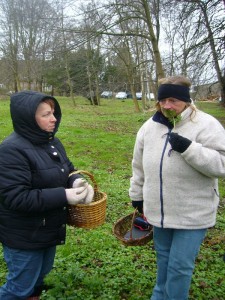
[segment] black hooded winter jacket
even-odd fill
[[[50,97],[41,93],[30,91],[24,91],[11,96],[10,108],[14,131],[11,135],[4,140],[0,146],[0,241],[4,244],[9,247],[20,249],[41,249],[65,243],[66,230],[67,202],[65,188],[70,187],[72,181],[75,177],[68,178],[69,173],[74,171],[74,166],[69,160],[63,146],[59,140],[54,136],[59,126],[61,115],[60,106],[54,97]],[[54,114],[57,120],[54,132],[49,133],[40,129],[35,119],[35,114],[37,107],[44,98],[54,99],[55,105],[55,110]]]

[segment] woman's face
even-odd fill
[[[164,113],[165,110],[171,110],[175,111],[176,115],[178,115],[183,112],[186,108],[187,106],[185,102],[177,99],[175,98],[167,98],[159,101],[159,104],[161,108],[162,113]]]
[[[37,123],[42,130],[49,132],[53,132],[55,127],[56,119],[54,115],[54,111],[48,103],[42,102],[38,105],[36,112],[35,117]]]

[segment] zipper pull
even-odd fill
[[[45,217],[42,222],[43,226],[47,225],[46,224]]]

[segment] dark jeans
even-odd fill
[[[43,282],[44,277],[51,271],[54,261],[56,250],[56,246],[52,247],[41,250],[22,250],[10,248],[3,245],[4,257],[7,264],[8,270],[7,281],[0,289],[0,300],[10,300],[25,299],[31,295],[32,295],[35,290],[40,288]]]

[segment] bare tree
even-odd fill
[[[41,73],[43,64],[49,52],[49,47],[53,45],[48,42],[51,41],[53,24],[55,21],[54,17],[55,13],[51,6],[44,0],[37,1],[35,0],[25,0],[21,1],[17,0],[3,0],[0,7],[2,15],[1,26],[2,32],[1,41],[2,39],[1,48],[4,56],[7,60],[12,70],[14,81],[14,87],[15,91],[22,89],[22,83],[27,83],[26,88],[31,89],[33,84],[39,82],[39,89],[43,89],[40,83],[43,77]]]
[[[223,46],[225,42],[224,31],[225,27],[225,23],[224,18],[221,19],[223,23],[219,25],[222,27],[222,32],[219,32],[219,37],[217,30],[213,30],[215,29],[211,21],[211,17],[217,12],[217,7],[221,4],[217,1],[215,1],[217,2],[210,0],[206,2],[204,1],[195,1],[202,14],[203,20],[204,25],[207,30],[207,40],[210,46],[213,59],[214,68],[215,68],[218,80],[220,84],[221,88],[221,96],[223,100],[223,103],[225,103],[225,64],[221,69],[219,61],[221,53],[218,52],[216,43],[216,39],[223,40]],[[218,49],[222,50],[225,55],[224,50],[224,48],[222,49]],[[222,33],[222,38],[221,36]]]
[[[148,74],[148,62],[150,61],[154,63],[156,72],[155,77],[155,83],[157,82],[157,78],[164,76],[160,54],[158,47],[159,25],[158,21],[153,27],[151,11],[156,12],[156,8],[159,1],[154,1],[155,6],[150,7],[149,2],[144,0],[135,1],[123,0],[110,1],[112,2],[105,6],[105,17],[101,19],[101,25],[97,33],[108,37],[108,42],[110,42],[112,48],[120,58],[126,68],[128,81],[134,100],[135,110],[140,111],[139,106],[136,100],[135,85],[135,80],[138,71],[141,81],[146,81],[144,74]],[[140,59],[140,53],[149,48],[151,48],[151,50],[147,56],[142,54],[142,62]],[[149,45],[141,49],[141,45],[145,45]],[[148,77],[152,80],[153,76],[152,75]],[[157,30],[155,35],[154,26]]]
[[[151,91],[156,92],[158,78],[163,77],[167,74],[181,73],[190,77],[195,82],[207,82],[203,75],[207,75],[209,81],[216,77],[221,87],[221,95],[224,100],[225,71],[224,62],[224,34],[225,24],[223,3],[218,0],[120,0],[112,0],[83,2],[80,10],[70,11],[67,17],[68,10],[75,2],[71,0],[8,0],[1,0],[0,5],[1,18],[0,23],[0,48],[2,57],[1,64],[8,66],[9,73],[5,77],[14,82],[14,90],[21,90],[26,80],[28,89],[34,87],[42,90],[48,75],[48,82],[57,85],[59,92],[64,91],[73,98],[79,74],[74,71],[74,60],[79,61],[78,55],[82,55],[80,61],[85,64],[86,79],[83,85],[89,87],[89,93],[93,91],[99,104],[100,83],[104,75],[104,71],[110,68],[121,72],[117,80],[115,73],[109,77],[115,89],[123,84],[129,85],[134,101],[135,109],[139,112],[139,103],[135,100],[136,89],[141,89],[145,95],[147,86],[151,88]],[[87,57],[83,57],[82,50]],[[102,57],[106,57],[103,64]]]
[[[165,3],[165,9],[161,11],[162,27],[165,38],[164,38],[162,46],[165,49],[162,53],[164,60],[164,64],[166,71],[167,75],[182,74],[185,76],[189,76],[193,82],[197,83],[202,76],[203,70],[207,64],[208,58],[208,51],[207,47],[203,45],[200,47],[196,48],[196,45],[201,37],[199,26],[197,31],[196,29],[196,25],[193,21],[194,18],[197,22],[197,16],[195,16],[185,13],[181,2],[177,8],[177,3],[166,2]]]
[[[83,13],[83,20],[81,23],[80,29],[82,30],[85,37],[83,44],[86,49],[87,62],[86,69],[88,77],[88,87],[89,91],[87,95],[92,104],[96,105],[100,105],[100,76],[102,72],[103,66],[101,51],[102,35],[98,33],[99,27],[102,19],[102,15],[98,10],[96,6],[95,1],[86,5],[82,4],[81,9]]]
[[[67,46],[70,44],[71,38],[70,39],[68,32],[67,34],[68,29],[67,25],[65,28],[64,8],[62,5],[60,8],[60,23],[59,28],[60,26],[60,32],[59,36],[61,36],[61,48],[59,45],[58,49],[58,53],[59,51],[63,57],[63,62],[65,71],[66,79],[66,83],[68,87],[70,97],[73,102],[74,106],[75,105],[75,101],[73,89],[73,81],[71,75],[70,62],[70,58],[71,54],[70,51],[71,49]]]
[[[14,85],[14,90],[17,91],[20,89],[19,66],[18,55],[19,57],[19,27],[17,15],[17,11],[15,10],[13,5],[14,1],[10,0],[8,1],[3,1],[0,3],[1,13],[1,23],[0,21],[1,27],[1,50],[6,66],[11,70],[12,74],[12,78]]]
[[[225,44],[224,31],[225,27],[224,10],[223,4],[218,0],[188,0],[180,1],[174,0],[176,1],[165,1],[167,9],[172,8],[177,14],[175,17],[176,35],[179,31],[179,40],[183,42],[178,46],[178,50],[181,45],[185,50],[180,57],[182,60],[183,66],[185,66],[185,60],[189,55],[189,61],[192,60],[196,67],[190,70],[190,63],[186,68],[186,72],[193,74],[195,74],[195,78],[201,78],[200,72],[207,75],[209,80],[212,81],[216,74],[217,79],[221,87],[221,94],[223,101],[225,96],[225,78],[224,74],[225,70],[225,66],[223,60],[225,52],[224,42]],[[187,31],[191,34],[187,39]],[[174,39],[170,38],[170,42]],[[212,70],[216,71],[213,74]],[[176,39],[177,44],[178,39]]]

